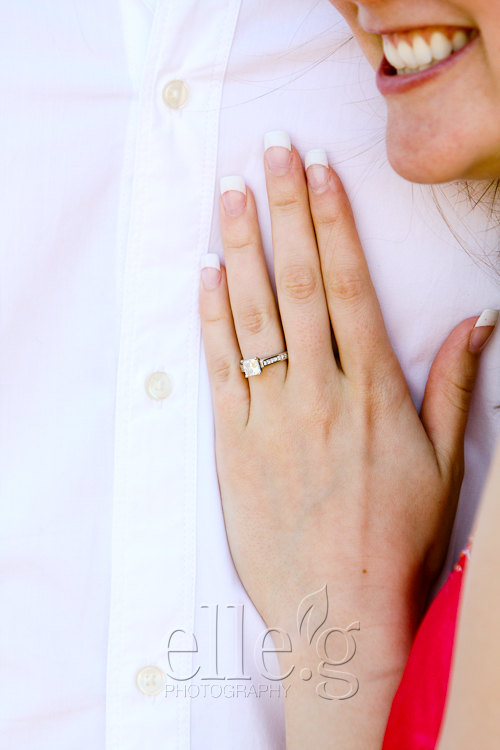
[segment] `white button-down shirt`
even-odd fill
[[[211,405],[197,309],[200,256],[221,250],[217,214],[218,177],[241,173],[256,192],[269,262],[271,250],[262,161],[262,133],[275,129],[288,130],[300,152],[322,145],[346,182],[392,340],[419,405],[431,359],[452,326],[464,317],[499,305],[498,278],[462,249],[442,221],[427,188],[412,188],[387,167],[383,143],[384,109],[370,70],[352,41],[343,46],[347,28],[327,0],[52,0],[48,3],[0,1],[0,247],[2,256],[0,606],[0,746],[20,750],[135,750],[139,748],[273,750],[284,748],[283,689],[273,677],[273,654],[262,659],[264,626],[236,576],[227,546],[215,467]],[[449,564],[465,541],[499,424],[493,407],[498,401],[499,336],[484,357],[467,440],[468,468]],[[495,246],[479,213],[465,224],[450,213],[453,228],[472,253]]]

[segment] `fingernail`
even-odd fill
[[[282,175],[288,171],[291,159],[291,143],[289,135],[284,131],[270,131],[264,135],[264,142],[265,158],[269,169],[273,174]]]
[[[471,333],[469,341],[469,351],[473,353],[480,353],[485,346],[494,330],[499,318],[499,311],[492,309],[485,309],[478,319]]]
[[[308,181],[311,191],[317,193],[324,192],[328,184],[329,170],[328,158],[324,149],[316,148],[307,152],[305,158],[305,168]]]
[[[235,217],[241,215],[244,211],[246,207],[246,186],[244,178],[240,176],[227,176],[220,179],[220,189],[224,210],[227,215]]]
[[[200,260],[201,272],[201,278],[203,286],[206,290],[213,290],[219,285],[221,277],[220,262],[218,255],[215,253],[207,253],[202,255]]]

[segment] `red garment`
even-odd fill
[[[383,750],[434,750],[437,743],[444,711],[450,672],[459,601],[464,572],[469,554],[469,548],[462,553],[459,561],[429,608],[421,624],[412,647],[402,680],[394,698],[384,740]]]

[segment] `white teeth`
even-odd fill
[[[429,44],[421,34],[417,32],[406,36],[398,41],[397,35],[392,36],[396,44],[387,35],[382,38],[385,57],[391,66],[396,69],[398,74],[410,74],[424,70],[432,65],[445,59],[465,46],[473,36],[475,32],[458,29],[454,34],[451,41],[442,31],[434,31],[431,36]]]
[[[418,65],[422,66],[427,64],[432,61],[432,53],[431,48],[420,35],[415,35],[413,42],[413,49]]]
[[[441,32],[434,32],[431,37],[430,44],[434,59],[440,61],[450,56],[453,49],[451,41]]]
[[[452,39],[453,50],[456,52],[463,48],[467,44],[468,38],[466,34],[463,30],[459,30],[455,32],[455,33]]]
[[[408,68],[398,69],[397,74],[399,75],[412,74],[410,73],[420,72],[427,69],[427,68],[431,67],[432,63],[422,65],[416,68]]]
[[[399,69],[405,68],[406,64],[400,56],[396,48],[392,42],[387,38],[383,38],[383,47],[385,56],[387,60],[394,68]]]
[[[418,64],[412,48],[406,41],[402,41],[398,43],[397,50],[401,58],[407,67],[413,68],[417,67]]]

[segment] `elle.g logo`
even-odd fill
[[[311,646],[316,635],[316,652],[320,659],[317,669],[319,676],[327,679],[316,684],[316,693],[322,698],[329,700],[344,700],[352,697],[359,691],[359,681],[352,673],[336,669],[345,665],[352,660],[356,652],[356,642],[352,631],[360,631],[360,621],[353,622],[347,628],[331,627],[319,632],[326,621],[328,614],[328,599],[326,583],[323,588],[305,597],[299,605],[297,615],[297,624],[299,635],[304,637]],[[303,668],[300,672],[301,679],[308,680],[313,676],[310,668]],[[341,646],[335,657],[332,652],[337,650],[339,645]],[[333,643],[337,640],[337,649]],[[340,686],[340,691],[335,690],[334,685],[338,690]],[[346,652],[341,653],[344,647]]]
[[[245,673],[244,654],[244,605],[203,605],[201,608],[208,619],[208,632],[204,634],[208,643],[208,658],[200,660],[199,642],[194,634],[189,635],[182,628],[170,632],[167,645],[166,675],[177,684],[166,684],[166,696],[203,697],[209,695],[213,697],[286,696],[293,680],[297,678],[310,683],[319,697],[326,700],[345,700],[352,697],[358,692],[359,682],[354,674],[341,669],[354,658],[356,651],[355,632],[361,630],[358,620],[345,627],[335,626],[322,629],[329,615],[327,585],[302,599],[297,610],[297,632],[294,638],[285,630],[276,627],[265,630],[256,640],[253,651],[255,668],[265,683],[252,684],[252,676]],[[307,650],[319,658],[314,668],[293,663],[283,675],[272,672],[278,654],[304,654]],[[179,668],[179,659],[185,664],[186,655],[192,655],[193,666],[191,672],[183,673]],[[312,657],[307,657],[308,664],[312,664]],[[220,681],[224,681],[224,687],[219,687]],[[227,635],[232,633],[229,644]],[[186,685],[196,680],[196,684]],[[179,682],[185,686],[181,690]]]

